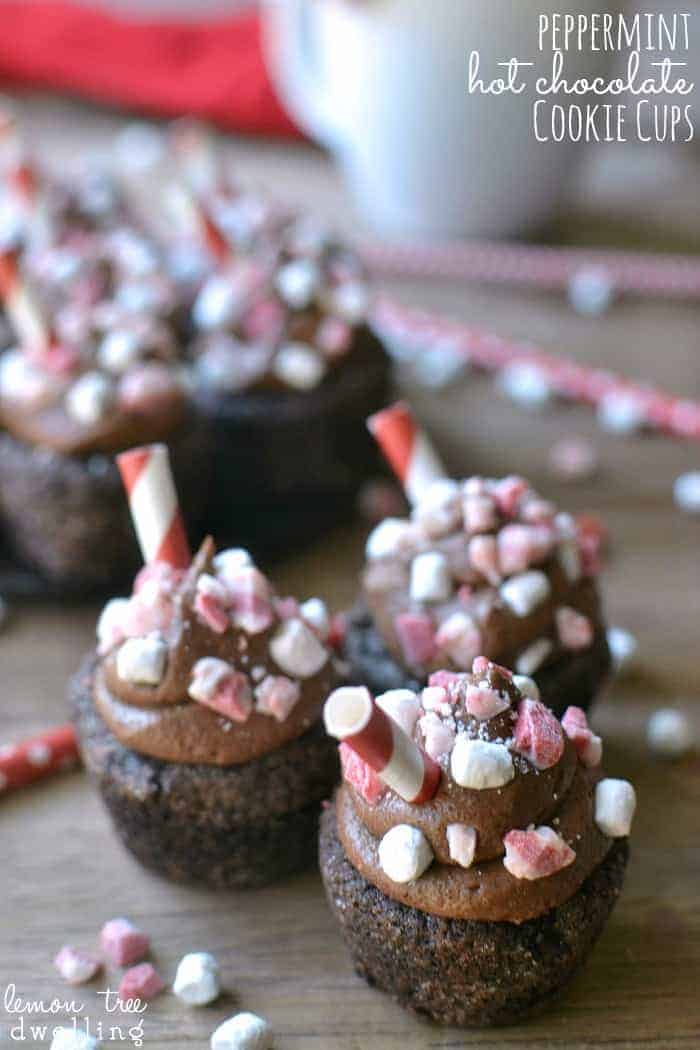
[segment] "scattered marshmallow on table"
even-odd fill
[[[674,482],[673,491],[674,501],[677,507],[688,513],[700,514],[700,470],[681,474]]]
[[[579,268],[572,273],[569,279],[567,288],[568,298],[571,305],[576,312],[584,316],[595,317],[600,315],[607,310],[613,301],[615,289],[612,277],[609,271],[604,267],[593,265],[587,265]]]
[[[598,422],[605,429],[611,432],[623,435],[636,433],[644,427],[645,423],[644,411],[637,398],[623,391],[613,391],[603,397],[599,403],[597,413]]]
[[[91,1036],[84,1030],[72,1027],[59,1027],[54,1029],[52,1041],[49,1050],[95,1050],[102,1045],[97,1039]]]
[[[267,1022],[258,1016],[248,1012],[244,1012],[233,1016],[222,1023],[213,1033],[210,1040],[210,1050],[271,1050],[273,1037],[271,1028]]]
[[[142,1001],[149,1001],[161,993],[165,989],[165,984],[153,966],[149,963],[142,963],[125,971],[119,984],[117,998],[123,1002],[138,999]]]
[[[647,724],[647,740],[649,748],[657,755],[670,758],[681,757],[692,749],[695,743],[693,729],[686,715],[678,709],[670,708],[662,708],[655,711],[650,717]]]
[[[452,581],[448,563],[446,558],[442,553],[432,551],[419,554],[414,558],[411,565],[410,588],[410,595],[412,600],[418,602],[438,602],[448,600],[452,591]]]
[[[636,656],[639,648],[637,640],[633,634],[624,628],[613,626],[608,629],[606,637],[612,660],[613,670],[617,675],[633,669]]]
[[[116,664],[118,676],[123,680],[132,684],[156,686],[160,684],[164,675],[168,649],[164,639],[154,635],[144,637],[131,638],[124,642],[118,651]]]
[[[512,758],[506,746],[498,743],[469,738],[464,734],[459,734],[451,755],[450,765],[452,777],[456,783],[463,787],[478,790],[501,787],[510,782],[515,774]]]
[[[54,958],[54,965],[66,982],[73,985],[78,985],[89,982],[102,969],[102,962],[94,955],[68,945],[64,945]]]
[[[103,927],[100,936],[100,946],[103,952],[114,965],[121,966],[129,966],[142,960],[150,950],[150,938],[126,918],[117,918],[107,922]]]
[[[595,822],[603,834],[613,838],[622,837],[629,835],[636,806],[636,795],[633,787],[627,780],[611,778],[605,778],[596,785],[595,794]]]
[[[498,378],[498,386],[502,393],[515,403],[523,407],[532,408],[541,408],[548,404],[553,399],[553,391],[550,383],[545,373],[536,364],[527,362],[516,362],[506,366]]]
[[[197,1006],[205,1005],[216,1000],[220,993],[219,965],[213,955],[205,952],[194,952],[186,955],[179,961],[173,986],[173,991],[175,995],[188,1005]]]
[[[404,884],[419,878],[431,864],[433,859],[433,852],[425,836],[418,828],[403,823],[391,828],[382,838],[378,848],[379,862],[383,871],[393,882]]]

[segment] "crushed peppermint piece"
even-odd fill
[[[54,965],[65,981],[72,985],[79,985],[89,982],[102,969],[102,964],[99,958],[92,954],[66,944],[61,948],[54,959]]]
[[[514,733],[514,749],[538,769],[542,770],[551,768],[559,762],[564,752],[565,741],[561,725],[551,711],[540,701],[524,698],[519,704]]]
[[[470,666],[474,658],[480,651],[482,647],[482,639],[481,632],[474,619],[468,613],[457,611],[442,622],[435,635],[435,642],[439,649],[445,652],[458,667],[465,669]]]
[[[142,963],[125,971],[118,986],[117,996],[120,1001],[125,1002],[138,999],[142,1002],[150,1001],[164,990],[165,984],[151,963]]]
[[[574,651],[578,651],[588,648],[592,644],[594,633],[592,623],[587,617],[570,607],[562,606],[556,610],[555,617],[559,639],[563,648]]]
[[[453,480],[445,478],[439,478],[429,484],[421,494],[420,499],[413,511],[413,518],[429,538],[436,539],[448,534],[460,524],[462,516],[462,505],[461,489],[458,483]]]
[[[150,950],[150,942],[149,937],[127,919],[119,918],[108,921],[103,927],[100,934],[100,948],[112,964],[119,966],[129,966],[142,960]]]
[[[531,881],[550,876],[573,863],[577,854],[554,829],[546,826],[541,826],[534,829],[525,831],[519,830],[510,831],[504,838],[505,854],[503,864],[507,871],[516,878]]]
[[[573,744],[581,761],[587,766],[592,767],[600,764],[602,757],[602,739],[590,730],[585,712],[581,708],[574,706],[569,706],[562,717],[561,724],[567,736]]]
[[[604,834],[613,838],[626,837],[630,832],[636,806],[636,795],[633,787],[627,780],[611,778],[605,778],[596,785],[595,794],[595,822]]]
[[[431,619],[426,615],[410,613],[399,613],[394,620],[394,629],[401,648],[405,662],[410,666],[418,666],[429,663],[435,654],[436,650],[435,630]]]
[[[427,869],[433,861],[433,853],[427,838],[419,829],[407,824],[399,824],[391,828],[381,839],[378,849],[379,863],[385,874],[395,883],[404,884],[419,878]]]
[[[187,953],[179,962],[173,986],[173,992],[182,1001],[188,1005],[195,1006],[204,1006],[214,1001],[219,997],[220,987],[219,966],[214,956],[205,952]]]
[[[689,752],[693,748],[695,741],[694,733],[689,720],[683,712],[675,708],[660,708],[652,713],[648,721],[646,734],[649,747],[654,754],[667,758],[678,758]]]
[[[233,721],[244,723],[252,712],[253,704],[252,690],[247,676],[225,661],[212,657],[198,659],[192,670],[192,677],[187,694],[194,700],[214,710]]]
[[[242,1012],[228,1019],[218,1026],[211,1036],[210,1043],[210,1050],[272,1050],[272,1031],[268,1023],[260,1017],[248,1012]]]
[[[501,692],[485,683],[467,685],[465,697],[465,707],[468,714],[481,721],[489,720],[510,707],[510,700],[507,694]]]
[[[370,805],[376,805],[386,791],[386,786],[373,769],[354,751],[346,743],[340,743],[339,748],[339,754],[343,778],[347,783],[351,784],[364,800]]]
[[[470,739],[464,734],[459,734],[452,752],[450,762],[452,778],[462,787],[480,790],[504,786],[512,780],[515,774],[512,758],[506,746],[496,742]]]
[[[424,749],[431,758],[438,762],[448,759],[455,743],[456,731],[434,711],[429,711],[419,719],[418,724],[423,736]]]
[[[496,537],[491,535],[476,535],[470,539],[468,547],[468,556],[470,564],[478,572],[493,586],[498,586],[502,580],[502,576],[498,551],[498,541]]]
[[[301,691],[299,684],[284,676],[268,676],[255,688],[256,710],[260,713],[273,716],[279,722],[285,721],[289,714],[300,699]]]
[[[498,514],[496,504],[493,498],[488,495],[468,495],[464,497],[462,508],[465,526],[467,533],[480,533],[487,532],[498,525]]]

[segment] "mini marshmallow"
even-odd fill
[[[611,654],[613,669],[616,674],[621,674],[634,668],[635,658],[638,652],[638,641],[632,633],[623,628],[612,626],[607,631],[607,642]]]
[[[517,688],[523,697],[535,700],[540,700],[540,691],[535,681],[529,676],[522,674],[514,674],[512,680],[513,685]]]
[[[550,876],[573,863],[576,858],[576,853],[561,836],[548,826],[540,826],[526,831],[513,830],[504,837],[505,854],[503,862],[504,868],[515,878],[531,881]]]
[[[410,666],[417,667],[430,662],[436,651],[436,639],[434,626],[430,617],[421,614],[407,613],[400,613],[394,619],[393,624],[395,633],[401,647],[404,660]]]
[[[463,787],[478,790],[501,787],[510,782],[515,774],[512,758],[507,748],[502,744],[470,738],[461,733],[457,738],[451,757],[451,773],[455,782]]]
[[[242,1012],[224,1021],[211,1035],[210,1044],[211,1050],[271,1050],[273,1037],[271,1028],[267,1022],[258,1016],[248,1012]]]
[[[603,833],[611,838],[626,837],[630,832],[631,826],[636,807],[636,795],[633,787],[628,781],[621,779],[607,778],[602,780],[596,785],[595,794],[595,822]]]
[[[657,755],[668,758],[675,758],[680,757],[690,751],[694,745],[694,735],[692,727],[686,715],[679,710],[671,708],[662,708],[655,711],[650,717],[647,723],[647,742],[650,749]]]
[[[385,874],[395,883],[404,884],[419,878],[427,869],[433,861],[433,852],[427,839],[420,829],[404,824],[399,824],[391,828],[383,837],[378,848],[379,863]]]
[[[98,641],[98,651],[103,654],[118,643],[123,641],[125,637],[123,626],[126,614],[130,606],[129,598],[115,598],[107,602],[102,611],[98,620],[96,632]]]
[[[102,1045],[97,1039],[91,1036],[83,1030],[72,1027],[59,1027],[54,1030],[52,1039],[49,1050],[95,1050]]]
[[[599,765],[602,759],[602,739],[590,730],[585,712],[581,708],[574,706],[569,706],[561,720],[562,727],[574,746],[581,761],[588,767]]]
[[[330,616],[325,602],[318,598],[311,598],[301,604],[299,610],[301,617],[307,625],[311,627],[322,641],[325,642],[328,636],[330,628]]]
[[[54,966],[66,982],[72,985],[80,985],[88,982],[102,969],[102,963],[96,956],[66,944],[60,950],[54,958]]]
[[[253,560],[251,555],[245,548],[227,548],[216,554],[213,560],[213,565],[216,575],[222,578],[223,582],[226,582],[227,577],[236,575],[240,569],[249,567],[253,565]]]
[[[642,407],[637,398],[632,395],[619,391],[613,391],[603,397],[598,406],[597,416],[599,424],[608,431],[619,434],[632,434],[643,428],[645,420]]]
[[[557,551],[557,557],[567,579],[571,583],[575,583],[580,580],[582,572],[582,564],[581,555],[578,544],[575,540],[565,540],[559,544]]]
[[[434,712],[430,711],[420,718],[418,724],[423,736],[424,748],[428,755],[436,761],[441,762],[449,757],[454,745],[456,733],[454,729],[444,721]]]
[[[545,574],[537,570],[533,570],[514,576],[501,585],[499,592],[502,599],[512,612],[519,618],[526,617],[545,601],[550,596],[551,590],[548,578]]]
[[[100,934],[100,946],[102,951],[115,966],[129,966],[142,960],[149,951],[150,943],[148,936],[141,931],[127,919],[119,918],[108,921],[103,927]]]
[[[422,495],[413,513],[413,518],[424,532],[432,539],[439,538],[448,534],[461,523],[461,486],[452,479],[440,478],[430,484]]]
[[[118,676],[124,681],[137,685],[158,686],[162,680],[164,674],[168,652],[168,647],[164,640],[158,635],[149,635],[145,637],[130,638],[122,644],[117,654],[116,668]]]
[[[438,602],[448,600],[452,592],[452,580],[448,562],[445,556],[438,552],[431,551],[417,555],[411,563],[410,594],[413,601],[418,602]]]
[[[305,391],[315,388],[321,381],[326,373],[327,367],[322,357],[311,347],[302,343],[289,343],[280,348],[273,362],[273,371],[276,377],[289,386],[296,390]]]
[[[503,369],[498,380],[498,386],[501,392],[512,401],[523,407],[536,409],[541,408],[548,404],[553,398],[553,390],[544,372],[534,363],[522,362],[514,362]]]
[[[474,619],[466,613],[456,611],[441,624],[436,634],[435,639],[437,646],[449,656],[458,667],[466,669],[470,666],[474,658],[482,650],[482,642],[481,633]]]
[[[437,390],[442,389],[458,380],[470,367],[469,355],[462,349],[445,339],[437,343],[433,343],[427,351],[419,354],[412,363],[412,371],[418,383],[431,389]]]
[[[241,289],[237,287],[229,276],[222,274],[215,274],[207,279],[196,297],[192,310],[193,323],[201,330],[209,331],[218,328],[225,328],[233,324],[239,319],[244,307],[246,298]]]
[[[410,550],[416,535],[415,526],[407,520],[398,518],[387,518],[374,528],[367,539],[365,553],[368,560],[375,560],[386,557],[394,557]]]
[[[189,695],[198,702],[213,709],[228,719],[241,723],[246,722],[252,711],[253,699],[251,686],[247,676],[224,661],[211,657],[206,657],[197,661],[192,670],[192,678],[189,688]]]
[[[686,472],[675,479],[673,490],[673,494],[675,505],[687,513],[700,514],[700,471]]]
[[[10,350],[0,355],[0,396],[9,400],[21,401],[27,404],[34,402],[40,402],[51,397],[55,388],[55,378],[35,366],[21,350]]]
[[[295,259],[280,267],[275,276],[275,287],[283,301],[294,310],[303,310],[312,304],[320,284],[321,276],[318,266],[309,259]]]
[[[370,298],[367,286],[359,281],[345,281],[333,289],[329,297],[329,305],[332,313],[339,315],[342,319],[351,324],[357,324],[365,320],[370,304]]]
[[[270,653],[280,669],[295,678],[308,678],[318,673],[328,660],[328,653],[311,629],[299,618],[291,618],[282,623],[270,642]]]
[[[610,306],[614,297],[615,288],[610,272],[604,267],[592,265],[585,265],[574,271],[570,276],[567,288],[567,292],[570,304],[577,313],[589,317],[595,317],[605,312]]]
[[[219,997],[220,991],[219,966],[213,955],[205,952],[187,953],[179,962],[173,986],[173,993],[185,1003],[192,1006],[201,1006],[211,1003]]]
[[[549,465],[552,472],[560,481],[570,482],[589,479],[596,474],[598,467],[598,457],[595,448],[591,442],[584,438],[571,437],[562,439],[552,446],[549,453]]]
[[[555,618],[559,639],[563,648],[573,651],[578,651],[588,648],[592,644],[594,634],[592,622],[587,617],[570,607],[562,606],[555,611]]]
[[[137,360],[142,347],[142,343],[137,333],[130,329],[116,329],[108,332],[105,336],[97,351],[97,359],[102,368],[114,374],[122,374]]]
[[[71,387],[65,396],[65,407],[68,414],[74,421],[84,426],[93,426],[104,418],[114,403],[115,397],[114,387],[108,377],[99,372],[94,371],[85,373]]]
[[[515,663],[515,669],[519,674],[527,676],[532,674],[539,670],[551,653],[553,649],[553,642],[545,637],[537,640],[519,654]]]
[[[129,969],[122,975],[117,992],[117,998],[123,1002],[138,1000],[146,1002],[154,998],[164,990],[165,984],[153,966],[149,963],[143,963]]]
[[[490,535],[476,535],[470,539],[468,547],[468,556],[471,566],[485,578],[490,585],[497,586],[503,581],[499,561],[497,537]]]
[[[421,703],[416,693],[407,689],[393,689],[375,697],[378,706],[410,736],[412,735],[421,710]]]
[[[210,657],[205,657],[198,660],[192,669],[192,676],[188,691],[188,695],[194,700],[200,702],[207,702],[215,693],[222,680],[235,671],[232,665],[221,659]]]
[[[284,676],[273,676],[267,675],[255,689],[256,705],[256,710],[260,713],[273,716],[279,722],[283,722],[300,699],[301,691],[299,684]]]
[[[446,834],[450,858],[464,868],[468,868],[472,865],[476,851],[477,837],[477,832],[474,827],[458,823],[447,825]]]
[[[465,528],[468,533],[478,533],[487,532],[498,525],[498,517],[496,503],[489,495],[469,495],[464,498],[462,506]]]

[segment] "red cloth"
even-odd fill
[[[274,94],[263,60],[259,16],[249,10],[200,23],[165,20],[135,20],[61,0],[1,0],[0,5],[0,83],[10,87],[36,87],[74,93],[99,101],[166,116],[193,115],[242,132],[296,137],[299,133]]]

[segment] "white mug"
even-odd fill
[[[535,77],[551,72],[551,48],[538,52],[538,16],[546,9],[540,0],[264,0],[266,49],[272,74],[284,101],[303,129],[337,156],[361,210],[377,231],[399,237],[436,238],[459,236],[495,238],[519,235],[549,219],[558,201],[578,146],[568,142],[538,143],[531,127]],[[522,72],[530,87],[521,96],[468,94],[468,63],[471,50],[479,50],[484,79],[506,74],[497,64],[514,56],[537,63]],[[566,55],[569,76],[600,74],[610,56],[587,52]],[[609,5],[599,0],[557,0],[556,11],[576,14],[607,10]]]

